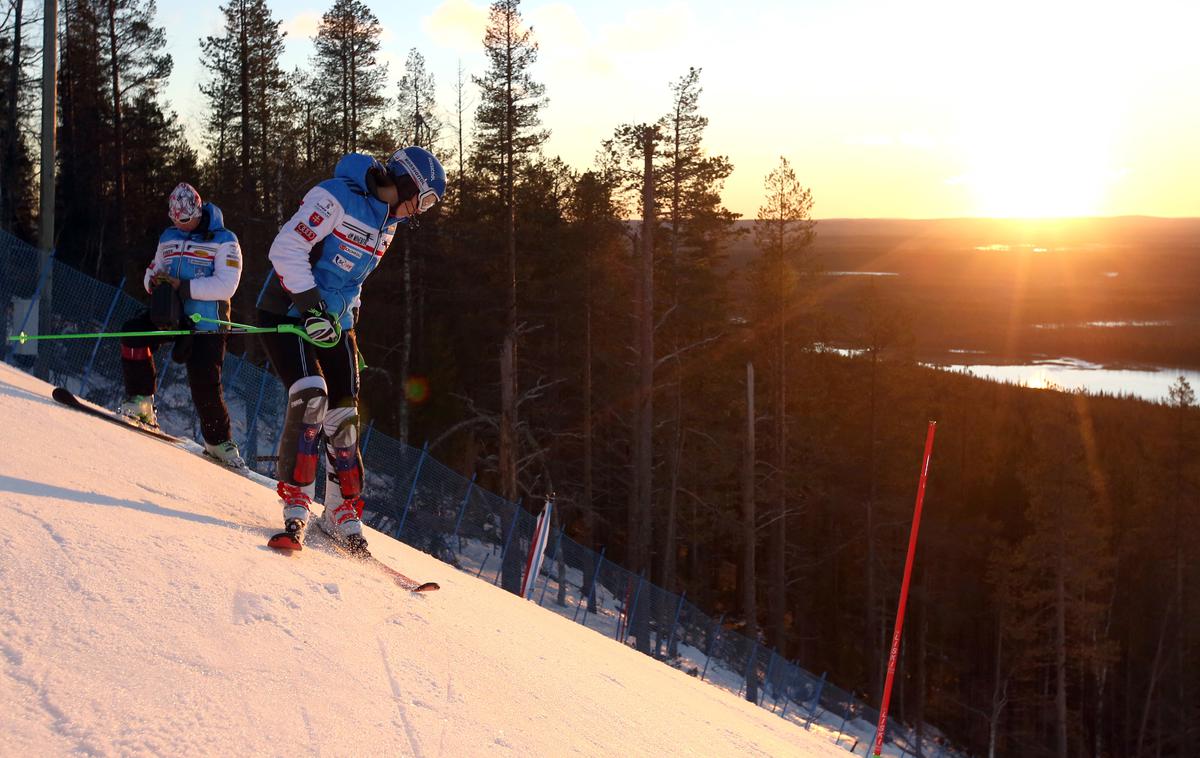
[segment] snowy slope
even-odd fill
[[[308,754],[416,756],[539,755],[844,756],[847,751],[798,726],[382,536],[368,534],[374,553],[414,578],[438,580],[443,591],[419,597],[401,591],[381,575],[314,545],[295,557],[277,554],[262,546],[280,519],[275,493],[186,451],[59,406],[49,399],[50,386],[0,364],[0,418],[4,426],[0,478],[0,755],[263,755]]]

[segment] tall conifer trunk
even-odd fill
[[[16,217],[15,201],[18,152],[20,141],[20,132],[18,128],[18,106],[21,63],[23,18],[23,0],[16,0],[14,10],[13,47],[7,89],[7,103],[5,121],[5,142],[2,149],[2,168],[0,168],[0,228],[10,229]]]
[[[756,587],[755,545],[756,541],[755,472],[755,384],[753,363],[746,363],[746,420],[741,479],[741,509],[742,567],[740,584],[742,609],[745,617],[745,636],[756,641],[758,636]],[[755,661],[749,661],[746,670],[746,700],[757,703],[758,697],[757,667]]]
[[[246,5],[245,0],[240,0],[239,5],[239,56],[238,60],[239,80],[239,92],[241,147],[241,188],[244,206],[248,208],[258,207],[254,200],[254,179],[252,169],[252,143],[253,139],[251,105],[250,62],[251,53],[249,48]]]
[[[636,511],[631,533],[632,555],[632,570],[636,572],[649,569],[650,537],[653,489],[652,474],[654,406],[654,278],[653,274],[654,234],[656,224],[653,161],[658,133],[652,126],[643,127],[641,142],[643,152],[642,225],[640,237],[639,276],[640,306],[638,310],[638,373],[637,458],[635,464],[635,478],[637,490]]]
[[[119,246],[124,246],[127,241],[126,225],[125,146],[119,51],[116,24],[117,5],[116,0],[108,0],[108,38],[110,58],[110,70],[114,139],[114,171],[113,175]]]

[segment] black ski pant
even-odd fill
[[[358,444],[358,415],[357,402],[359,390],[358,356],[354,329],[347,329],[333,347],[319,348],[292,334],[267,333],[260,335],[272,366],[288,391],[288,405],[280,438],[276,476],[279,481],[299,486],[312,485],[316,474],[317,451],[322,435],[328,443],[328,455],[332,469],[336,473],[343,497],[354,498],[361,494],[363,470]],[[270,328],[285,324],[301,325],[300,319],[258,310],[259,326]]]
[[[122,337],[121,352],[126,395],[155,395],[157,380],[153,351],[164,343],[173,342],[172,359],[178,363],[185,363],[193,401],[197,411],[204,440],[211,445],[231,439],[229,412],[224,400],[221,379],[222,366],[226,348],[227,335],[213,332],[198,332],[184,336],[156,336]],[[155,331],[147,311],[125,322],[121,331]]]

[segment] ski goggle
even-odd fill
[[[439,198],[435,190],[430,187],[426,178],[405,152],[401,150],[392,155],[392,160],[399,162],[418,186],[419,193],[417,199],[417,212],[422,213],[427,211],[436,204]]]
[[[431,189],[422,190],[417,199],[417,213],[423,213],[429,210],[437,203],[438,199],[436,192]]]

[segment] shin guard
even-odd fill
[[[321,431],[325,420],[328,399],[324,379],[319,376],[308,376],[298,381],[289,388],[288,404],[283,430],[281,435],[277,473],[278,480],[302,486],[312,485],[316,477],[317,461]]]
[[[325,416],[324,429],[328,442],[333,466],[343,498],[356,498],[361,494],[363,482],[363,468],[358,446],[358,419],[356,406],[331,408]]]

